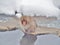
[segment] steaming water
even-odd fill
[[[58,36],[50,34],[51,35],[38,35],[40,36],[30,35],[24,34],[21,30],[17,29],[16,31],[12,31],[0,32],[0,45],[60,45],[60,38]],[[47,22],[43,23],[45,22],[41,23],[43,22],[39,22],[40,25],[45,26],[55,27],[60,28],[60,20],[55,20],[57,21]],[[12,18],[10,17],[2,16],[1,14],[0,19],[0,20],[5,21],[7,21]]]

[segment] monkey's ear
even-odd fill
[[[17,13],[16,16],[17,18],[21,18],[23,15],[21,13]]]

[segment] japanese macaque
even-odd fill
[[[22,29],[23,32],[28,34],[37,35],[42,34],[40,35],[47,34],[55,34],[59,36],[60,36],[60,29],[59,28],[55,28],[47,27],[37,26],[36,22],[35,21],[34,17],[30,16],[22,16],[19,21],[20,21],[20,25]]]
[[[35,31],[36,25],[35,21],[33,20],[31,16],[22,16],[20,19],[20,25],[23,31],[23,32],[28,33],[33,32]],[[25,31],[26,31],[27,32],[25,32]]]

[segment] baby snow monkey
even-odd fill
[[[35,20],[34,22],[31,16],[22,16],[20,19],[20,25],[22,29],[22,30],[24,33],[28,33],[28,34],[32,32],[32,33],[35,32],[36,25]]]

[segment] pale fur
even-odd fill
[[[36,22],[35,21],[34,17],[30,16],[22,16],[19,21],[20,21],[20,25],[22,29],[22,30],[24,33],[36,35],[40,34],[44,35],[42,34],[55,34],[59,36],[60,36],[60,29],[56,28],[46,27],[37,26]],[[23,20],[23,19],[27,20],[28,24],[25,26],[21,24],[21,20]],[[38,18],[38,17],[37,16],[37,18]],[[26,30],[27,30],[27,31],[26,32]]]

